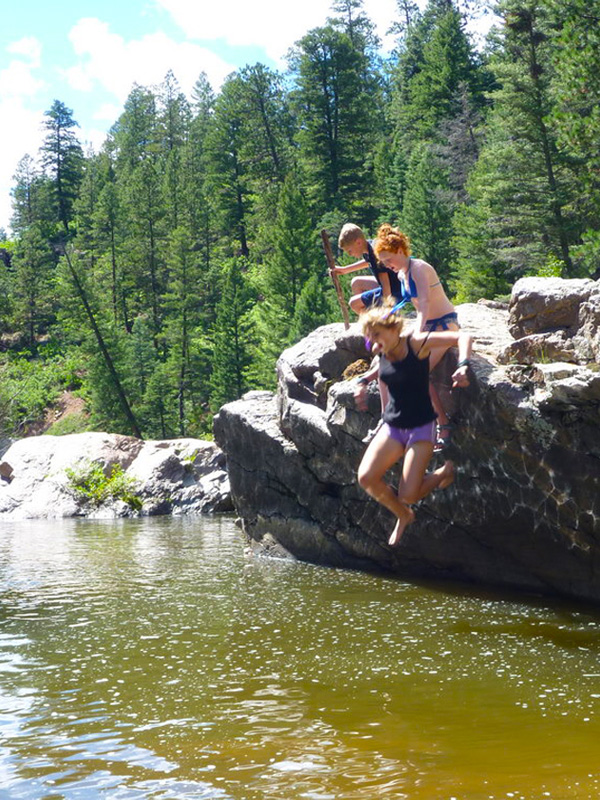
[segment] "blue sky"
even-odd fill
[[[42,117],[56,98],[67,105],[80,125],[79,140],[99,149],[109,128],[117,119],[134,82],[148,86],[160,83],[170,68],[183,89],[188,95],[199,74],[204,70],[217,91],[226,75],[239,67],[260,61],[274,68],[284,68],[287,49],[311,28],[323,24],[330,13],[330,0],[303,0],[299,4],[280,0],[90,0],[61,0],[56,4],[40,0],[12,0],[4,10],[0,41],[0,226],[9,229],[11,180],[19,160],[26,154],[35,156],[43,138]],[[378,28],[379,36],[384,37],[391,21],[396,17],[396,0],[365,0],[364,8]]]

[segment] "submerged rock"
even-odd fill
[[[461,325],[476,337],[469,389],[450,390],[456,355],[450,350],[433,375],[454,426],[452,442],[443,457],[453,458],[458,469],[455,484],[432,494],[416,507],[416,522],[407,528],[399,548],[386,545],[394,521],[392,515],[367,496],[356,483],[356,471],[365,447],[361,440],[380,414],[376,383],[370,385],[368,414],[357,411],[353,399],[353,382],[341,379],[346,366],[368,356],[356,324],[345,332],[342,325],[326,325],[283,353],[278,364],[278,393],[254,392],[222,408],[215,419],[215,438],[226,454],[233,498],[245,532],[254,549],[329,565],[384,570],[406,577],[450,578],[600,601],[600,570],[596,572],[600,547],[600,378],[597,362],[597,331],[590,325],[599,283],[563,281],[556,295],[557,309],[551,308],[556,279],[528,279],[528,303],[511,302],[511,311],[484,304],[467,304],[457,308]],[[528,335],[553,334],[513,349],[510,328]],[[547,362],[548,353],[568,356],[568,362]],[[533,310],[533,296],[542,298],[537,315]],[[397,470],[388,476],[392,483],[398,479]]]
[[[0,518],[52,518],[82,516],[97,518],[163,514],[177,515],[232,510],[224,455],[213,443],[195,439],[144,441],[132,437],[95,432],[61,436],[41,436],[25,438],[14,442],[5,453],[3,462],[13,471],[0,481]]]

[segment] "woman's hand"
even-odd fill
[[[452,388],[465,388],[469,386],[468,371],[468,366],[466,364],[457,368],[452,375]]]

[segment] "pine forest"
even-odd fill
[[[275,363],[282,350],[322,324],[342,320],[320,241],[321,228],[329,231],[334,250],[341,225],[351,220],[372,236],[383,221],[398,225],[411,237],[413,253],[434,265],[455,303],[506,297],[520,276],[598,277],[600,262],[600,3],[596,0],[501,0],[494,8],[498,21],[477,48],[467,29],[474,2],[433,0],[422,10],[409,0],[397,0],[397,16],[388,22],[397,44],[386,58],[360,0],[334,0],[326,25],[307,32],[288,53],[287,68],[279,73],[258,62],[231,73],[216,93],[202,72],[188,98],[170,72],[159,86],[134,85],[100,152],[84,152],[73,111],[57,98],[45,114],[44,145],[21,159],[13,180],[11,235],[0,234],[0,408],[3,436],[22,436],[35,431],[51,405],[65,390],[83,399],[84,411],[50,434],[100,429],[148,438],[211,437],[212,417],[221,405],[251,389],[275,387]]]

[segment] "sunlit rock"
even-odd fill
[[[376,383],[370,384],[368,412],[358,412],[353,401],[352,382],[341,378],[346,366],[367,356],[357,324],[345,332],[342,325],[324,326],[281,355],[277,395],[253,393],[223,407],[215,420],[215,438],[227,455],[232,494],[247,539],[255,551],[286,555],[323,564],[382,570],[406,577],[447,578],[600,601],[600,571],[596,574],[600,545],[600,374],[595,359],[600,347],[598,285],[592,281],[560,281],[556,279],[526,279],[516,285],[510,313],[500,306],[469,303],[458,308],[460,323],[476,337],[469,389],[451,391],[450,380],[456,356],[450,351],[435,372],[434,378],[454,426],[452,441],[444,457],[455,459],[458,475],[453,485],[428,497],[416,507],[417,521],[407,529],[399,548],[386,545],[394,521],[392,515],[368,497],[356,483],[356,470],[366,446],[360,441],[381,413]],[[515,334],[543,336],[510,351]],[[392,484],[398,479],[397,471],[387,475]]]
[[[195,439],[143,441],[132,437],[96,432],[61,436],[41,436],[25,438],[12,443],[2,459],[12,470],[7,478],[0,478],[0,518],[52,518],[82,516],[98,518],[161,514],[182,514],[232,510],[228,478],[222,453],[213,443]]]

